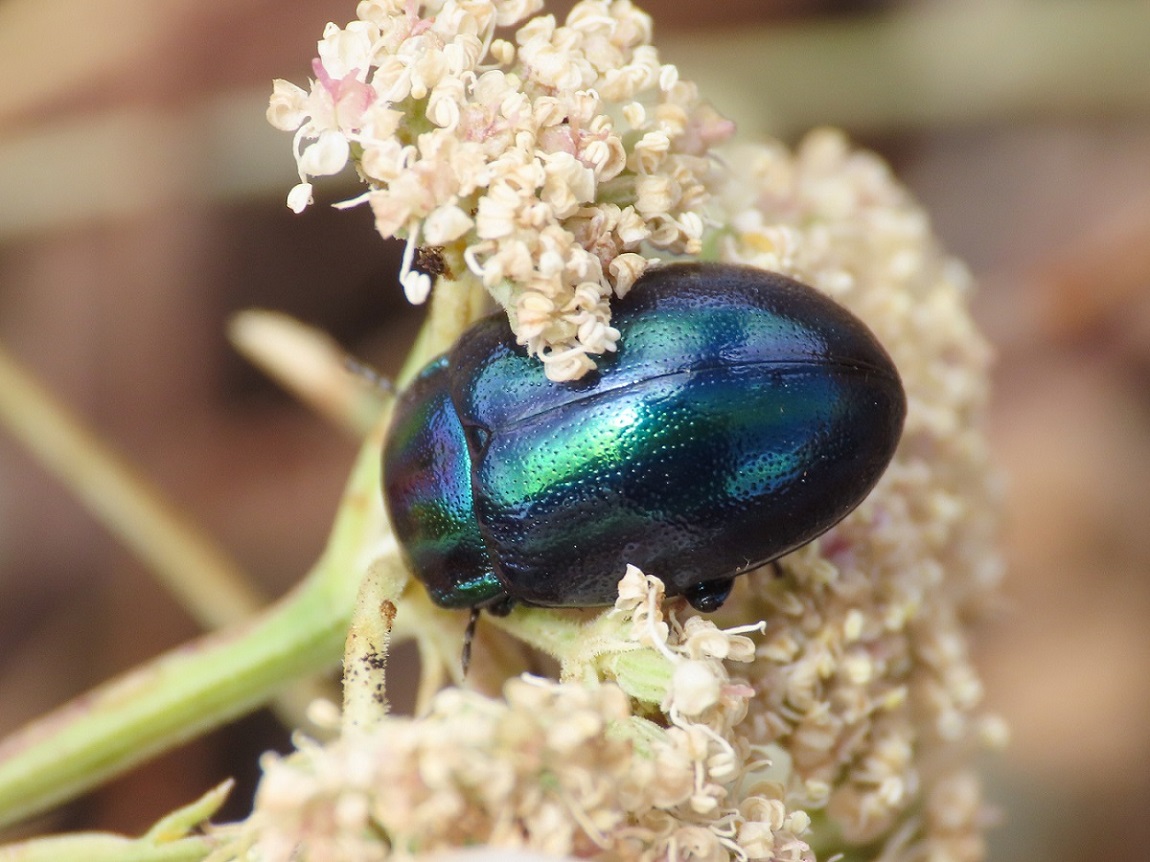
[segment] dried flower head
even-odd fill
[[[369,203],[380,234],[407,240],[401,280],[411,302],[425,301],[432,279],[412,266],[418,246],[442,247],[448,258],[483,284],[506,310],[519,342],[542,359],[551,380],[573,380],[595,366],[591,356],[614,350],[619,333],[610,324],[609,297],[624,295],[657,252],[698,254],[703,228],[701,211],[713,173],[708,149],[729,136],[734,126],[699,101],[696,88],[659,60],[651,41],[651,19],[626,0],[584,0],[575,5],[562,26],[550,15],[528,18],[543,6],[540,0],[362,0],[355,20],[343,28],[329,23],[319,44],[309,90],[277,79],[267,113],[271,124],[294,133],[300,183],[288,195],[289,206],[299,212],[312,201],[311,177],[335,174],[352,161],[369,190],[351,203]],[[506,38],[496,38],[499,28],[521,25]]]

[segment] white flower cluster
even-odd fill
[[[457,688],[443,690],[420,719],[390,718],[367,736],[349,736],[325,747],[306,745],[288,759],[268,758],[254,816],[245,824],[252,843],[244,859],[264,862],[370,860],[429,857],[448,848],[477,845],[615,862],[652,862],[669,858],[727,862],[732,859],[814,862],[803,835],[811,826],[806,812],[786,808],[782,785],[755,775],[765,765],[758,750],[731,743],[734,728],[745,718],[753,689],[727,675],[726,661],[751,662],[755,647],[749,639],[696,617],[682,622],[662,609],[663,584],[631,568],[621,586],[618,608],[631,620],[636,637],[671,657],[675,670],[667,700],[668,728],[634,715],[630,699],[613,683],[556,682],[530,677],[510,679],[497,699]]]
[[[780,571],[741,576],[719,619],[767,622],[762,639],[668,612],[659,580],[629,569],[616,609],[583,625],[593,642],[572,651],[586,672],[560,683],[513,678],[496,698],[450,688],[419,719],[387,718],[377,732],[270,762],[250,831],[252,860],[385,859],[480,843],[606,860],[806,860],[840,852],[892,862],[978,862],[986,816],[970,757],[976,747],[1003,742],[1003,724],[981,711],[981,684],[969,658],[969,626],[995,599],[999,576],[997,491],[983,427],[990,355],[966,311],[969,276],[934,240],[927,217],[877,158],[851,149],[837,132],[814,132],[794,153],[775,143],[725,153],[726,181],[716,183],[708,150],[731,132],[650,48],[650,20],[624,0],[579,2],[561,27],[532,0],[363,0],[355,23],[325,32],[310,93],[278,81],[268,116],[295,134],[301,182],[289,199],[299,209],[311,199],[309,178],[357,165],[381,233],[409,240],[403,286],[415,301],[426,296],[430,281],[410,267],[416,248],[432,248],[454,276],[479,281],[505,306],[520,341],[541,357],[552,379],[574,379],[592,366],[591,356],[615,348],[607,298],[624,294],[656,249],[695,254],[703,241],[722,259],[789,274],[836,298],[871,326],[899,368],[909,402],[904,436],[889,470],[869,498],[825,537],[780,561]],[[650,698],[625,683],[624,658],[649,652],[669,673]],[[507,39],[496,38],[497,27],[521,26]],[[740,662],[745,681],[729,676],[730,663]]]
[[[730,155],[732,170],[742,178],[724,193],[726,228],[718,238],[720,257],[791,274],[833,296],[867,322],[895,360],[908,397],[908,414],[899,450],[879,485],[859,508],[822,539],[781,561],[785,576],[741,579],[727,607],[768,623],[768,633],[747,676],[757,693],[742,731],[767,750],[785,752],[789,765],[787,804],[810,811],[823,811],[849,845],[886,841],[881,859],[975,861],[983,856],[982,834],[987,818],[970,761],[974,749],[1004,742],[1002,721],[981,711],[982,686],[969,656],[969,623],[994,605],[1002,565],[997,551],[998,491],[984,429],[990,353],[965,308],[971,284],[965,268],[941,251],[924,213],[876,157],[850,148],[841,133],[825,130],[812,133],[794,154],[779,145],[746,148]]]
[[[433,250],[454,277],[473,276],[505,307],[519,342],[543,360],[551,380],[573,380],[595,366],[591,356],[614,350],[619,333],[610,326],[609,296],[623,296],[657,251],[697,254],[704,226],[700,211],[708,198],[709,148],[729,136],[734,126],[699,101],[695,85],[679,79],[675,66],[661,64],[651,43],[651,19],[626,0],[582,0],[560,26],[551,15],[530,18],[508,39],[496,38],[497,29],[519,24],[541,9],[542,0],[361,0],[355,20],[343,28],[329,23],[319,44],[309,91],[277,79],[267,114],[273,126],[294,132],[300,183],[288,195],[289,206],[300,212],[312,199],[311,177],[335,174],[353,161],[369,190],[351,203],[368,202],[381,235],[407,239],[401,282],[411,302],[423,302],[432,286],[429,275],[412,269],[416,248]]]

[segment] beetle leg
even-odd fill
[[[720,608],[730,594],[733,584],[733,578],[726,578],[698,583],[690,587],[685,591],[684,596],[690,605],[698,611],[706,613],[712,612]]]
[[[462,675],[466,677],[469,667],[473,643],[478,622],[481,612],[479,608],[471,608],[469,619],[464,633],[461,656]]]
[[[516,604],[515,600],[509,596],[503,596],[491,603],[480,607],[472,607],[467,626],[464,633],[461,660],[463,675],[466,676],[469,666],[473,643],[478,622],[481,612],[485,610],[492,615],[502,617],[508,615]]]

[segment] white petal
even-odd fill
[[[427,244],[434,245],[442,245],[453,241],[464,235],[473,226],[473,220],[466,215],[460,208],[454,205],[445,205],[437,208],[426,219],[423,226],[423,235]]]
[[[298,214],[302,212],[305,208],[313,202],[312,192],[314,187],[309,183],[299,183],[292,188],[287,197],[287,205],[294,212]]]
[[[347,139],[339,131],[329,130],[320,134],[316,142],[304,149],[299,158],[299,168],[307,175],[320,176],[338,173],[346,164],[351,151]]]
[[[687,660],[676,666],[673,675],[671,688],[674,704],[683,714],[691,716],[697,715],[717,702],[720,694],[720,682],[713,669],[707,662],[691,660]]]
[[[297,86],[283,79],[276,79],[273,83],[273,90],[266,113],[267,120],[273,127],[286,131],[293,131],[300,127],[307,118],[307,93]]]
[[[408,301],[415,305],[423,304],[429,295],[432,284],[431,279],[427,274],[412,270],[403,275],[401,281]]]

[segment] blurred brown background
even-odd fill
[[[987,763],[990,794],[1005,816],[992,838],[992,860],[1144,860],[1150,837],[1150,521],[1150,5],[1136,0],[957,0],[945,3],[847,0],[730,0],[713,4],[649,0],[661,49],[751,134],[769,131],[791,141],[813,124],[836,124],[884,155],[927,206],[946,245],[968,262],[982,283],[974,311],[999,352],[991,433],[1008,479],[1008,607],[977,642],[991,705],[1009,718],[1015,737],[1005,757]],[[280,393],[233,354],[222,335],[229,313],[250,306],[276,307],[322,327],[363,358],[392,370],[416,318],[395,287],[396,251],[373,233],[367,211],[336,212],[321,205],[296,218],[282,201],[294,178],[289,136],[267,127],[262,114],[273,76],[304,82],[322,25],[354,16],[354,0],[0,0],[0,270],[0,340],[232,552],[271,595],[281,593],[319,553],[355,444]],[[132,558],[7,437],[0,432],[0,733],[197,632],[193,623]],[[284,732],[265,713],[194,744],[35,824],[37,830],[94,827],[135,832],[233,772],[243,777],[231,815],[243,812],[258,751],[288,745]],[[327,201],[348,191],[329,184]]]

